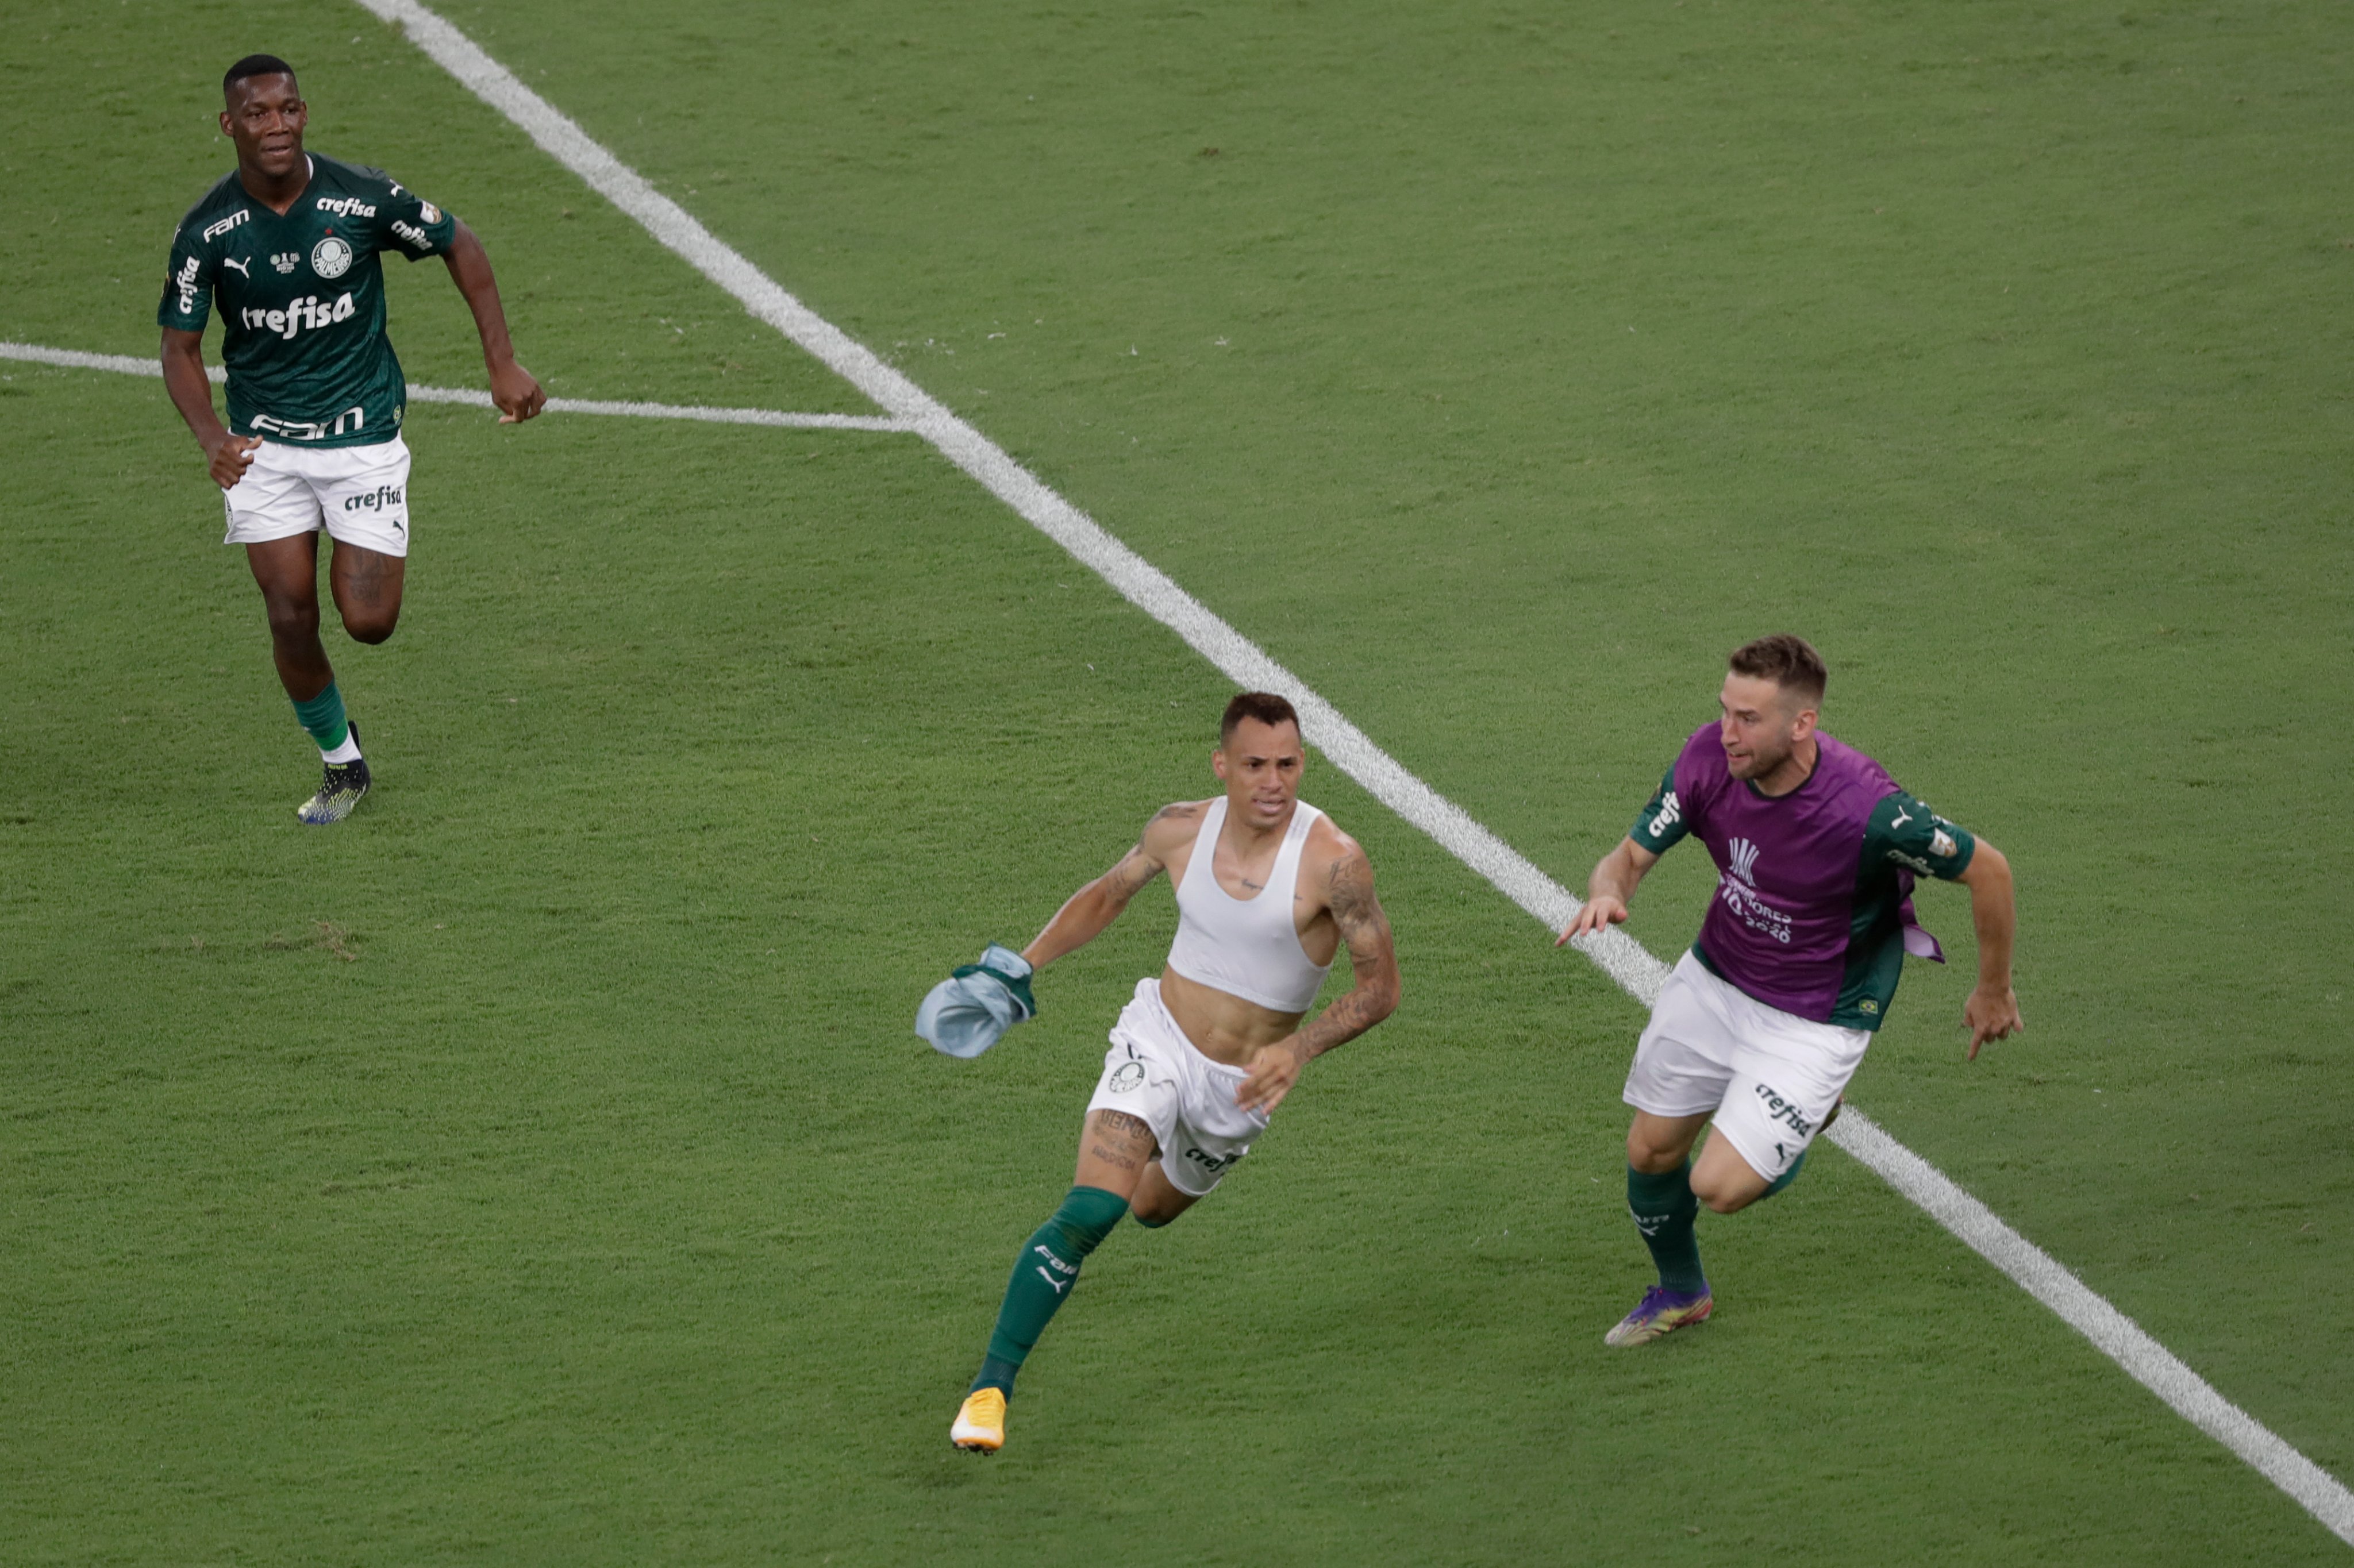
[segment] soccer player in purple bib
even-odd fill
[[[1781,1191],[1796,1178],[1811,1140],[1829,1121],[1892,1001],[1907,952],[1943,962],[1936,942],[1914,922],[1910,896],[1916,874],[1960,882],[1970,890],[1980,977],[1963,1011],[1970,1054],[2022,1027],[2009,972],[2016,918],[2009,866],[2000,853],[1903,791],[1874,760],[1817,729],[1827,671],[1817,651],[1797,636],[1775,634],[1734,651],[1721,694],[1721,720],[1692,734],[1628,836],[1594,868],[1586,902],[1559,941],[1600,932],[1628,917],[1628,900],[1658,858],[1689,832],[1702,839],[1721,874],[1699,938],[1672,970],[1640,1038],[1622,1097],[1636,1109],[1627,1141],[1628,1208],[1657,1264],[1660,1281],[1605,1338],[1610,1346],[1637,1346],[1710,1316],[1713,1300],[1701,1265],[1694,1227],[1700,1203],[1727,1214]],[[1702,1127],[1716,1128],[1696,1166],[1688,1158]]]

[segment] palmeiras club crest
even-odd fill
[[[354,251],[346,241],[331,234],[321,239],[312,251],[311,261],[314,273],[324,280],[338,278],[347,271],[354,259]]]

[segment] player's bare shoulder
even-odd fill
[[[1162,864],[1168,863],[1168,851],[1182,855],[1198,833],[1211,800],[1176,801],[1163,807],[1148,821],[1140,841],[1140,847]]]
[[[1179,874],[1198,830],[1208,801],[1175,802],[1161,809],[1146,825],[1137,843],[1106,876],[1109,890],[1124,903],[1166,870],[1175,869]]]
[[[1350,917],[1360,915],[1379,916],[1370,860],[1363,846],[1327,815],[1320,815],[1310,829],[1302,851],[1301,874],[1298,881],[1299,897],[1313,897],[1345,925]]]

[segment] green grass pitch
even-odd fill
[[[977,1064],[936,1058],[907,1030],[923,989],[991,938],[1021,941],[1165,800],[1205,792],[1217,674],[912,438],[413,410],[417,543],[405,625],[383,649],[329,644],[379,771],[377,793],[332,833],[293,824],[316,764],[271,676],[259,604],[187,437],[154,381],[0,363],[0,1563],[2335,1563],[2344,1546],[1852,1161],[1829,1151],[1775,1204],[1702,1227],[1718,1319],[1640,1354],[1599,1344],[1649,1277],[1622,1207],[1618,1087],[1640,1014],[1598,974],[1327,766],[1306,792],[1368,843],[1400,938],[1407,1002],[1381,1031],[1317,1065],[1244,1172],[1176,1227],[1115,1234],[1025,1372],[1006,1452],[979,1460],[944,1442],[1017,1244],[1061,1192],[1104,1028],[1168,940],[1166,893],[1045,979],[1041,1020]],[[1965,1065],[1954,1028],[1974,961],[1960,895],[1924,895],[1956,965],[1914,968],[1854,1098],[2320,1466],[2354,1478],[2354,1159],[2346,933],[2354,927],[2354,175],[2342,134],[2354,27],[2333,4],[911,5],[453,4],[449,18],[787,287],[903,368],[1310,682],[1437,788],[1574,887],[1705,717],[1723,652],[1760,630],[1804,630],[1833,665],[1827,726],[2010,853],[2020,874],[2022,1036]],[[21,4],[0,34],[0,338],[145,355],[171,224],[231,157],[210,123],[224,64],[267,48],[302,66],[317,150],[382,165],[475,225],[497,262],[523,359],[559,395],[864,412],[858,397],[669,256],[366,12],[342,4]],[[480,383],[463,305],[432,264],[395,276],[394,336],[416,381]],[[1659,954],[1690,938],[1710,876],[1687,849],[1646,886],[1633,930]]]

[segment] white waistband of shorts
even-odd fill
[[[1858,1028],[1809,1019],[1756,998],[1712,969],[1689,948],[1676,967],[1687,982],[1711,988],[1730,1004],[1768,1015],[1777,1026],[1797,1033],[1818,1032],[1849,1045],[1870,1044],[1872,1033]]]

